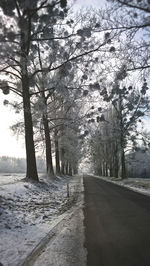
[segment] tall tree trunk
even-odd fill
[[[125,160],[125,156],[124,149],[122,146],[121,153],[121,175],[122,179],[125,179],[126,177],[126,171]]]
[[[125,154],[124,150],[125,146],[124,128],[123,124],[123,120],[122,109],[123,111],[122,104],[122,96],[123,95],[119,94],[120,95],[119,102],[120,122],[120,139],[121,155],[121,175],[122,179],[125,179],[126,177],[126,173],[125,158]]]
[[[38,181],[38,177],[37,170],[35,154],[35,150],[33,136],[33,126],[31,112],[30,99],[29,92],[28,77],[27,75],[23,75],[22,78],[22,82],[23,100],[24,117],[25,131],[25,138],[26,154],[27,168],[26,175],[27,177],[36,181]]]
[[[110,177],[113,177],[113,163],[111,161],[110,166],[110,170],[109,168],[110,172]]]
[[[108,166],[106,161],[105,168],[105,176],[108,177]]]
[[[102,166],[100,162],[99,171],[99,175],[102,176]]]
[[[58,132],[56,128],[55,129],[54,133],[55,139],[55,156],[56,170],[56,174],[60,175],[60,162],[59,149],[58,136]]]
[[[103,167],[104,171],[104,175],[106,178],[106,162],[104,160]]]
[[[65,152],[64,148],[61,148],[61,172],[64,176],[65,172],[65,161],[64,156]]]
[[[69,163],[69,176],[72,176],[72,166],[70,162]]]
[[[37,167],[36,164],[35,151],[33,135],[33,125],[31,111],[30,97],[29,88],[29,79],[27,67],[28,55],[28,51],[29,41],[27,42],[26,32],[22,31],[21,34],[21,51],[22,55],[20,63],[21,63],[22,86],[23,104],[24,117],[25,131],[25,137],[26,157],[27,167],[26,174],[27,178],[31,179],[35,181],[38,181]]]
[[[114,157],[114,175],[117,179],[118,177],[118,173],[119,169],[118,164],[118,158],[117,153]]]
[[[61,174],[64,175],[65,173],[65,166],[63,161],[61,164]]]
[[[105,176],[105,170],[104,165],[104,161],[102,161],[102,176]]]
[[[73,168],[73,174],[76,175],[78,174],[78,168],[76,164]]]
[[[47,114],[45,114],[47,113],[43,114],[43,119],[44,131],[45,137],[46,153],[46,159],[47,173],[49,177],[53,177],[54,175],[53,165],[52,158],[51,142],[50,135],[49,127],[48,123]]]
[[[124,137],[122,127],[121,130],[121,135],[120,139],[121,153],[121,175],[122,179],[125,179],[126,177],[126,172],[125,159],[124,144]]]
[[[68,175],[69,175],[69,165],[68,160],[66,160],[65,167],[65,174]]]
[[[44,81],[46,77],[47,76],[43,73],[42,72],[41,88],[42,90],[40,94],[45,106],[42,117],[43,121],[44,129],[45,140],[46,152],[46,165],[47,173],[50,178],[52,178],[54,177],[54,173],[52,157],[51,140],[50,135],[50,131],[48,122],[47,105],[47,99],[45,95],[45,88]],[[43,69],[41,57],[39,43],[38,46],[38,53],[39,61],[41,69]]]
[[[113,144],[113,157],[112,164],[113,162],[112,166],[113,165],[112,169],[113,167],[113,176],[117,178],[118,178],[119,167],[119,163],[118,159],[119,161],[118,156],[118,144],[119,143],[115,142]]]

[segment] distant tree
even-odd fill
[[[136,138],[139,136],[139,131],[137,125],[141,120],[149,109],[149,98],[147,93],[148,87],[146,81],[144,81],[143,85],[139,90],[132,86],[125,86],[121,83],[124,78],[125,72],[123,71],[118,73],[117,73],[115,82],[112,89],[108,89],[104,88],[100,93],[103,97],[104,101],[111,103],[114,111],[113,120],[111,123],[104,115],[104,121],[108,122],[113,129],[113,130],[117,132],[117,137],[119,141],[119,145],[121,162],[121,174],[122,178],[126,178],[125,161],[125,151],[128,144],[132,142],[132,148],[135,148],[137,144]]]
[[[109,176],[113,176],[118,177],[119,165],[120,164],[119,159],[120,144],[119,137],[118,126],[118,122],[116,119],[116,114],[113,107],[112,107],[110,103],[107,109],[103,110],[103,114],[100,118],[99,115],[97,121],[98,125],[97,127],[91,135],[89,143],[90,147],[90,151],[92,162],[94,169],[96,175]]]
[[[149,149],[145,149],[145,146],[139,146],[139,147],[136,151],[128,153],[126,157],[127,173],[129,177],[150,178],[150,163],[149,165],[150,157],[150,153]]]

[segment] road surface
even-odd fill
[[[89,176],[84,176],[85,198],[84,217],[85,235],[85,246],[88,252],[87,259],[87,266],[150,266],[150,197],[145,196],[114,184]]]

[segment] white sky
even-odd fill
[[[12,125],[17,121],[18,117],[18,116],[12,108],[3,105],[4,98],[5,99],[7,100],[11,97],[9,96],[4,96],[1,91],[0,96],[0,123],[1,127],[0,132],[0,156],[7,155],[5,156],[21,157],[25,157],[24,141],[23,137],[19,137],[19,139],[17,139],[17,137],[13,135],[13,132],[8,128]]]

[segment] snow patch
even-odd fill
[[[94,177],[99,178],[105,181],[109,182],[125,187],[134,191],[145,195],[150,196],[150,179],[134,178],[128,178],[121,180],[123,179],[117,179],[113,177],[107,177],[97,176],[93,175]]]
[[[83,212],[83,195],[84,194],[80,193],[80,200],[78,204],[78,207],[74,212],[58,235],[56,236],[54,240],[50,241],[41,254],[37,259],[36,262],[30,265],[29,263],[29,266],[42,266],[40,265],[49,266],[86,266],[87,253],[85,248],[84,247],[84,230],[83,221],[84,217]],[[80,184],[77,186],[81,193],[84,189],[83,184],[83,180],[82,178]],[[80,189],[78,186],[80,185]]]
[[[56,223],[56,221],[77,199],[79,192],[80,182],[81,182],[79,177],[70,178],[66,177],[57,178],[56,181],[50,182],[46,179],[41,179],[40,183],[35,183],[25,182],[18,174],[16,179],[16,175],[12,175],[12,177],[4,183],[4,175],[0,180],[0,229],[0,262],[6,266],[19,265],[20,262],[24,260],[31,251],[49,231]],[[69,183],[69,190],[70,198],[67,197],[67,183]]]

